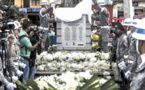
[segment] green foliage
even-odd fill
[[[96,82],[96,81],[100,78],[95,75],[90,78],[92,79],[87,80],[85,84],[79,89],[82,90],[101,90],[97,87],[96,86],[100,83]]]
[[[118,90],[119,86],[111,79],[109,79],[106,83],[102,84],[98,83],[100,82],[98,81],[102,79],[96,75],[95,75],[90,78],[92,79],[87,80],[85,84],[77,90]]]
[[[24,17],[24,13],[20,12],[19,11],[19,7],[16,6],[12,4],[11,0],[0,0],[0,5],[5,5],[9,6],[9,10],[6,12],[8,13],[6,17],[6,19],[12,19],[17,20],[15,19],[19,20]]]
[[[16,81],[16,84],[19,90],[40,90],[39,86],[38,85],[35,81],[30,79],[26,79],[26,85],[21,83],[20,81]],[[58,90],[56,89],[52,86],[52,85],[47,82],[46,82],[48,85],[48,87],[45,87],[44,90]]]

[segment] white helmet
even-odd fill
[[[140,20],[136,26],[136,27],[132,35],[133,37],[134,38],[138,40],[145,40],[145,27],[144,22],[145,24],[145,18],[144,20]]]
[[[14,21],[15,25],[16,23],[18,27],[21,28],[21,26],[20,22],[16,21]]]
[[[41,3],[41,5],[49,5],[49,2],[46,0],[42,0]]]
[[[123,21],[122,25],[127,26],[131,26],[132,24],[133,19],[132,18],[128,18]]]
[[[137,25],[140,21],[140,19],[133,19],[132,24],[132,26],[136,27]]]

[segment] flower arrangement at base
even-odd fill
[[[46,83],[48,83],[53,87],[57,89],[55,90],[108,90],[108,87],[113,89],[114,90],[113,88],[119,88],[118,87],[115,83],[111,78],[112,77],[107,77],[103,78],[96,76],[98,75],[93,75],[89,72],[91,71],[81,72],[77,73],[71,72],[67,71],[69,72],[63,73],[60,75],[55,75],[45,76],[41,76],[35,79],[35,81],[41,89],[41,90],[45,90],[42,88],[46,88],[48,84]],[[104,89],[101,89],[102,88]]]
[[[62,71],[60,72],[72,71],[72,72],[76,71],[80,72],[88,70],[90,70],[94,72],[98,71],[98,67],[100,69],[108,69],[110,68],[110,64],[108,60],[104,60],[105,56],[103,55],[99,52],[94,53],[82,52],[57,52],[52,54],[45,52],[44,52],[39,55],[38,55],[36,60],[37,68],[38,71],[44,71],[55,72]]]

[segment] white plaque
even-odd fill
[[[62,46],[65,47],[82,47],[86,46],[86,19],[84,16],[82,19],[77,21],[71,22],[62,22],[64,21],[61,22],[62,32],[61,31],[62,35]]]

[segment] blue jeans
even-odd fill
[[[36,66],[34,64],[34,67],[30,68],[29,63],[29,61],[25,60],[21,60],[22,63],[26,64],[26,66],[23,72],[24,72],[22,78],[22,83],[25,84],[26,84],[26,83],[25,79],[29,79],[28,78],[33,80],[35,75],[36,70]]]

